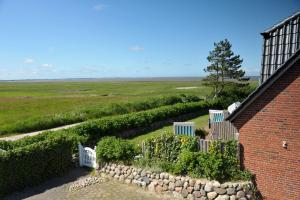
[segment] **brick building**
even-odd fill
[[[256,175],[256,184],[263,198],[269,200],[299,200],[300,198],[300,47],[300,11],[294,15],[286,19],[263,33],[264,41],[260,85],[227,119],[235,125],[239,133],[239,139],[241,146],[241,163],[244,168],[249,170]]]

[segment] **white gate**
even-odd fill
[[[92,149],[88,147],[83,147],[79,142],[78,146],[79,154],[79,165],[82,166],[80,167],[85,166],[93,168],[96,168],[97,165],[96,160],[96,146]]]

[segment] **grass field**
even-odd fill
[[[121,102],[130,102],[164,95],[187,94],[192,94],[203,97],[210,93],[210,88],[203,86],[200,80],[198,81],[149,81],[145,82],[141,81],[135,82],[53,82],[0,82],[0,127],[6,125],[27,119],[41,117],[49,115],[58,114],[84,109],[103,106],[110,103]],[[190,89],[175,89],[179,87],[197,87]]]
[[[158,136],[162,134],[173,134],[173,127],[174,126],[170,125],[157,130],[150,132],[146,134],[135,137],[129,140],[135,144],[140,144],[145,140],[152,137]],[[196,118],[187,121],[191,122],[195,122],[196,128],[204,128],[208,126],[208,120],[209,116],[207,115],[203,115]]]

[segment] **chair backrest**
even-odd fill
[[[173,130],[175,135],[180,135],[195,136],[195,123],[193,122],[174,122],[173,125]]]
[[[209,110],[209,115],[210,123],[217,122],[219,122],[224,121],[225,117],[225,114],[227,117],[226,113],[227,115],[227,111],[221,110]]]

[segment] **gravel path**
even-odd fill
[[[29,133],[21,134],[5,137],[0,138],[0,140],[12,141],[20,139],[27,136],[32,136],[37,135],[43,132],[48,131],[54,131],[58,130],[67,129],[78,125],[84,122],[79,122],[81,123],[70,124],[72,125],[67,125],[63,126],[50,129],[43,130],[41,131],[37,131]]]
[[[106,182],[94,184],[78,190],[70,192],[69,188],[76,180],[84,178],[88,176],[87,171],[78,168],[73,170],[66,176],[60,178],[56,178],[46,182],[36,187],[28,188],[23,191],[13,194],[4,198],[4,200],[17,200],[21,199],[32,200],[79,200],[90,199],[113,200],[168,200],[175,199],[170,196],[164,195],[160,195],[150,192],[144,190],[140,188],[133,186],[129,186],[113,180]]]

